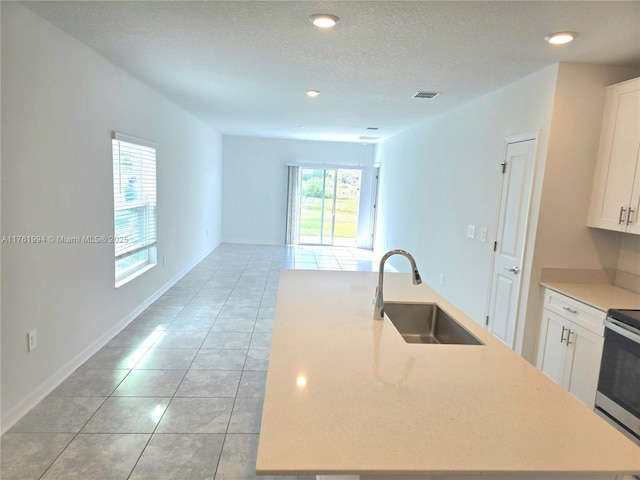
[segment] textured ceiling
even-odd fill
[[[157,2],[50,1],[25,3],[26,6],[225,134],[312,139],[355,141],[361,136],[388,137],[471,99],[498,88],[558,61],[587,62],[620,65],[640,65],[640,2],[553,1],[549,2],[509,1],[336,1],[190,1]],[[542,40],[547,33],[566,30],[580,32],[580,36],[570,45],[554,48]],[[314,13],[333,13],[342,19],[334,30],[325,31],[314,28],[307,19]],[[433,100],[411,98],[419,90],[442,92]],[[320,90],[322,95],[310,99],[303,93],[308,89]]]

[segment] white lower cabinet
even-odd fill
[[[606,313],[551,290],[545,289],[545,305],[543,311],[540,338],[537,359],[537,367],[543,372],[592,409],[594,406],[604,338],[602,321]]]

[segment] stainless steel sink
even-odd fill
[[[394,325],[407,343],[443,344],[485,345],[435,304],[409,303],[384,303],[384,312]]]

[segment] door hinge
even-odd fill
[[[493,245],[493,250],[494,252],[497,251],[497,241],[495,241]]]
[[[502,161],[504,162],[501,162],[502,172],[504,174],[506,170],[506,165],[507,165],[506,161]]]
[[[489,317],[487,314],[485,321],[485,325],[488,326],[489,324]]]

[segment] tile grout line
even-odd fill
[[[202,349],[204,342],[210,333],[213,326],[212,324],[197,350],[197,351],[186,370],[181,380],[172,396],[169,401],[162,415],[156,424],[147,441],[144,447],[141,451],[132,469],[127,478],[128,479],[130,478],[134,471],[147,448],[151,440],[155,434],[167,411],[173,402],[176,397],[177,393],[184,382],[185,379],[195,360]],[[219,315],[228,300],[230,293],[229,293],[216,317],[216,321],[219,317]],[[217,268],[215,273],[213,273],[207,282],[212,279],[215,275],[221,268]],[[220,455],[218,459],[218,463],[222,453],[222,449],[224,445],[224,438],[223,440],[223,444],[221,448]],[[239,280],[237,280],[231,290],[231,293],[235,287],[236,287]],[[205,287],[200,287],[199,292]],[[196,294],[193,298],[197,297],[197,292]],[[231,413],[230,414],[229,422],[231,417]],[[233,411],[233,404],[232,408],[231,412]],[[217,470],[217,464],[216,466],[216,472]],[[235,398],[234,403],[235,405]],[[228,430],[228,423],[227,428]],[[226,432],[225,437],[226,439]],[[214,473],[215,477],[215,470]]]
[[[242,372],[241,374],[235,396],[234,396],[231,408],[231,412],[227,424],[224,435],[223,441],[213,475],[214,475],[214,480],[217,475],[219,466],[222,459],[222,455],[227,441],[227,435],[229,435],[229,427],[233,416],[233,412],[235,408],[238,392],[242,378]],[[252,337],[253,339],[253,330],[252,332],[247,349],[247,355],[250,348]],[[246,355],[245,360],[243,364],[243,372],[244,370],[244,366],[246,363]],[[246,269],[246,265],[243,271],[243,273]],[[254,323],[254,331],[255,329],[255,321]],[[264,295],[264,289],[263,291],[263,297]]]
[[[147,448],[155,432],[160,424],[173,400],[175,398],[175,394],[184,380],[188,372],[190,367],[195,359],[195,355],[185,372],[173,395],[170,399],[160,418],[155,425],[146,442],[143,448],[142,448],[127,477],[129,479],[137,467],[139,462]],[[167,326],[167,328],[162,332],[165,332],[190,302],[201,291],[203,287],[200,287],[196,293],[191,299],[180,311]],[[145,355],[148,354],[152,346],[157,342],[157,338],[149,347]],[[131,370],[133,370],[142,360],[143,356],[136,363]]]
[[[255,246],[250,250],[243,250],[239,253],[233,255],[233,251],[221,251],[219,255],[212,257],[210,261],[204,260],[208,264],[197,270],[193,280],[207,278],[197,287],[184,287],[196,293],[176,296],[188,297],[188,301],[180,305],[180,309],[172,316],[163,333],[167,332],[170,327],[201,293],[209,282],[215,278],[216,274],[225,270],[224,266],[233,266],[234,262],[238,262],[242,268],[237,271],[230,267],[229,271],[240,272],[230,287],[220,309],[215,316],[214,320],[207,330],[203,330],[205,334],[196,351],[185,370],[173,394],[169,397],[162,397],[170,399],[161,416],[155,424],[146,442],[127,477],[131,477],[154,435],[159,435],[157,431],[168,410],[173,403],[180,388],[184,383],[186,377],[191,370],[199,354],[203,352],[205,340],[211,335],[213,327],[220,318],[222,311],[226,306],[230,306],[229,301],[234,292],[241,285],[244,276],[248,282],[241,286],[251,288],[250,277],[259,277],[263,280],[260,286],[261,296],[260,301],[256,302],[257,308],[249,341],[245,351],[245,355],[238,383],[231,404],[231,408],[225,430],[221,448],[214,472],[214,476],[222,460],[222,456],[226,443],[227,435],[237,435],[229,431],[234,410],[237,405],[238,394],[245,371],[255,371],[251,369],[247,369],[248,355],[251,350],[251,346],[256,334],[269,333],[256,331],[258,321],[262,311],[268,309],[273,310],[269,316],[272,323],[277,303],[277,288],[279,284],[279,276],[283,270],[294,269],[305,269],[295,265],[295,251],[290,252],[286,246],[283,254],[274,247],[262,252]],[[114,394],[142,361],[153,349],[158,343],[159,338],[153,341],[149,346],[144,349],[144,354],[129,368],[124,376],[117,383],[96,409],[82,425],[77,432],[71,432],[71,438],[62,449],[50,462],[38,478],[43,478],[47,474],[73,442],[81,435],[83,430],[111,398],[153,398],[157,395],[127,396],[120,397]],[[343,257],[343,263],[336,255],[336,251],[329,249],[329,255],[323,256],[323,252],[319,250],[310,250],[318,270],[334,270],[337,264],[337,269],[345,270],[350,266],[355,270],[361,270],[363,259],[354,257]],[[170,368],[150,368],[141,370],[173,370]],[[117,365],[105,370],[120,370]],[[227,290],[227,285],[223,287],[213,287],[213,292],[218,288]],[[104,432],[109,435],[114,435],[118,432]],[[188,397],[191,398],[213,398],[209,396],[204,397]],[[253,275],[245,275],[254,271],[258,272]],[[266,259],[266,255],[270,255],[267,263]],[[259,368],[255,372],[264,372]],[[171,348],[174,350],[187,347]],[[138,347],[120,347],[124,348],[140,348]],[[203,276],[202,271],[208,272]],[[167,304],[172,305],[170,299]],[[264,392],[262,392],[262,399],[264,399]],[[190,273],[201,264],[198,264]],[[365,271],[371,271],[370,267]],[[272,332],[272,326],[268,329]],[[186,331],[192,331],[188,327]],[[50,432],[54,433],[65,433],[63,432]],[[271,292],[267,296],[267,291]],[[202,298],[207,298],[203,294]],[[200,317],[192,317],[196,319]]]

